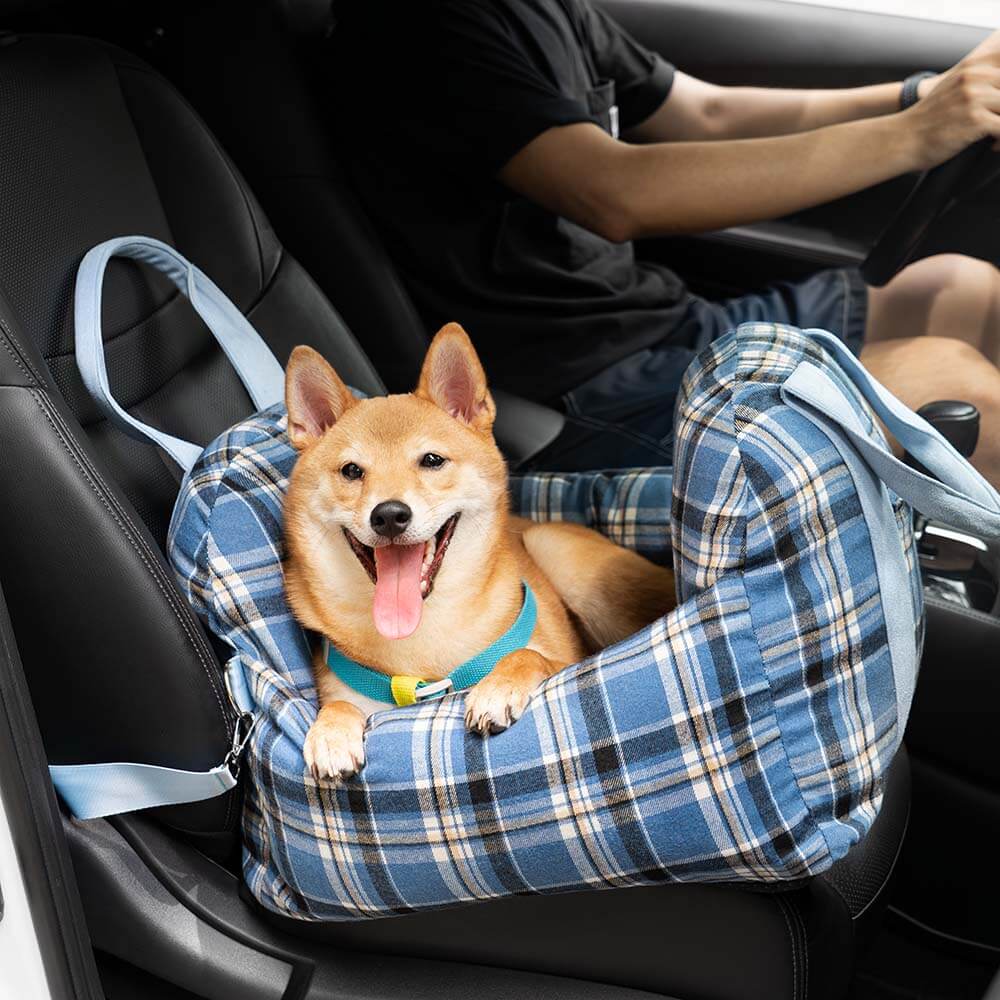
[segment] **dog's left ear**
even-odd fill
[[[308,346],[298,346],[292,352],[286,368],[285,387],[285,398],[288,415],[288,433],[290,442],[296,450],[302,451],[317,441],[356,401],[350,391],[323,356]]]
[[[440,330],[433,339],[423,365],[416,395],[429,400],[474,429],[484,433],[490,432],[496,415],[496,407],[487,385],[485,373],[474,347],[464,329],[458,323],[449,323]]]

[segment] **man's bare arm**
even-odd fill
[[[628,140],[642,142],[690,141],[765,137],[810,130],[833,124],[890,114],[898,110],[902,84],[898,82],[835,90],[738,87],[718,86],[678,72],[668,98],[657,110],[627,135]],[[994,32],[947,73],[922,80],[917,91],[922,100],[944,79],[987,61],[1000,50],[1000,32]]]
[[[1000,45],[997,50],[942,77],[928,96],[905,112],[826,126],[809,132],[754,139],[636,144],[616,141],[594,124],[582,123],[548,129],[519,151],[500,171],[499,178],[517,192],[613,240],[623,241],[641,236],[704,231],[777,217],[843,196],[905,172],[937,165],[983,137],[1000,138]]]
[[[627,134],[628,140],[641,142],[688,141],[752,138],[781,135],[810,130],[832,124],[884,115],[898,110],[902,84],[892,83],[838,90],[805,90],[718,86],[677,71],[669,96],[653,114]]]

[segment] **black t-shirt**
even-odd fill
[[[613,362],[668,336],[684,309],[687,294],[678,278],[663,267],[636,261],[631,244],[615,244],[520,197],[496,180],[497,171],[531,140],[552,126],[591,121],[611,131],[614,104],[622,131],[646,119],[670,93],[674,68],[636,43],[606,15],[579,0],[339,0],[330,68],[336,95],[333,125],[355,186],[431,329],[453,319],[467,327],[495,384],[538,400],[551,400]]]

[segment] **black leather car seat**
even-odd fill
[[[308,343],[325,353],[351,383],[372,392],[381,387],[373,368],[323,294],[282,246],[242,178],[197,116],[171,85],[136,57],[98,42],[64,37],[8,36],[0,58],[0,574],[50,761],[65,763],[129,760],[200,769],[218,764],[229,745],[233,721],[220,681],[219,660],[174,584],[161,550],[177,485],[177,471],[165,457],[106,425],[83,392],[72,352],[72,292],[76,265],[89,246],[112,236],[141,233],[170,241],[214,278],[256,325],[283,361],[295,343]],[[319,933],[325,941],[282,986],[261,977],[253,996],[295,999],[343,994],[321,991],[323,955],[414,955],[468,970],[470,962],[640,988],[680,997],[795,998],[844,995],[860,920],[877,912],[903,836],[909,801],[907,765],[901,754],[886,785],[883,812],[868,839],[828,875],[782,891],[752,893],[738,888],[675,886],[500,901],[377,923],[316,928],[282,922],[282,961],[298,969],[294,941]],[[239,804],[231,796],[121,821],[117,840],[106,823],[69,825],[94,943],[179,982],[204,968],[197,991],[211,1000],[240,995],[247,969],[220,960],[220,936],[272,955],[278,946],[263,940],[261,914],[212,895],[211,873],[194,875],[201,852],[226,859],[233,844]],[[164,280],[132,262],[114,261],[105,285],[104,322],[110,377],[118,400],[143,419],[194,440],[205,441],[253,408],[228,364],[194,313]],[[354,981],[351,996],[385,995],[375,972]],[[445,999],[469,994],[447,976],[442,963],[435,992]],[[127,843],[132,852],[119,877],[101,879]],[[131,901],[126,935],[107,910]],[[140,896],[141,867],[155,874],[156,894]],[[195,933],[163,934],[163,921],[180,928],[197,919]],[[349,243],[330,241],[331,255],[352,253]],[[165,862],[164,829],[178,850]]]
[[[161,68],[193,102],[236,161],[287,244],[332,301],[358,337],[390,391],[409,391],[414,384],[428,341],[428,332],[380,239],[356,199],[336,156],[340,144],[351,140],[337,128],[337,104],[351,97],[324,93],[325,41],[335,25],[330,0],[293,0],[275,5],[266,0],[225,0],[180,10],[178,22],[160,47]]]
[[[178,483],[176,470],[163,456],[108,426],[90,402],[76,370],[72,338],[72,298],[75,269],[87,248],[112,236],[141,233],[169,241],[205,269],[253,320],[282,361],[297,342],[308,342],[328,355],[358,387],[378,392],[382,385],[367,358],[313,282],[281,246],[245,184],[209,133],[169,85],[140,61],[118,50],[71,38],[8,36],[0,50],[0,423],[0,569],[50,759],[55,763],[137,760],[193,768],[212,767],[223,759],[230,737],[233,717],[220,684],[216,658],[192,613],[180,598],[161,551]],[[169,283],[142,266],[116,260],[107,277],[104,310],[109,369],[118,398],[144,419],[204,443],[253,407],[204,325]],[[233,795],[164,811],[165,821],[207,842],[231,840],[237,817]]]
[[[278,231],[291,237],[287,247],[310,273],[357,337],[390,392],[408,392],[415,386],[430,335],[377,233],[360,206],[337,160],[338,130],[329,128],[329,114],[336,118],[336,107],[321,94],[324,42],[333,25],[330,0],[294,0],[274,8],[267,0],[228,0],[178,9],[177,21],[157,51],[161,69],[188,94],[248,180]],[[528,461],[543,461],[545,448],[557,437],[565,424],[561,412],[492,387],[498,410],[495,433],[512,467]],[[286,27],[294,26],[296,43]]]

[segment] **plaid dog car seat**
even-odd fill
[[[227,431],[201,452],[184,481],[170,530],[169,552],[182,588],[207,627],[234,651],[226,673],[234,700],[254,723],[245,751],[244,871],[248,886],[264,907],[313,921],[376,917],[503,895],[674,880],[776,882],[823,872],[864,836],[878,812],[884,776],[900,743],[917,671],[922,635],[921,591],[907,499],[944,522],[1000,535],[1000,498],[936,432],[877,385],[840,342],[827,333],[752,323],[721,338],[690,366],[679,397],[674,469],[522,477],[511,480],[514,506],[528,516],[581,520],[657,559],[672,551],[680,604],[650,627],[547,680],[509,731],[486,739],[465,731],[461,694],[379,713],[368,720],[365,768],[347,783],[316,782],[304,764],[301,747],[317,711],[308,638],[289,613],[282,580],[282,502],[296,454],[288,442],[284,409],[278,402]],[[58,787],[77,816],[96,815],[104,805],[85,767],[52,769]],[[943,481],[931,480],[893,459],[873,421],[869,404],[908,450]],[[93,355],[100,354],[100,328],[77,321]],[[185,263],[177,284],[189,291],[206,278]],[[102,400],[98,361],[82,363]],[[163,801],[157,779],[142,805]],[[166,448],[162,434],[141,429]]]

